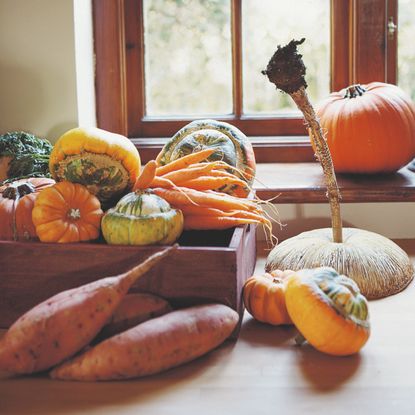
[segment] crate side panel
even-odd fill
[[[40,302],[61,291],[82,285],[97,279],[123,272],[135,265],[160,248],[149,247],[143,248],[126,247],[90,246],[67,245],[21,244],[17,250],[12,243],[0,245],[0,327],[7,327],[21,314]],[[191,299],[195,302],[217,301],[228,305],[235,309],[238,305],[234,302],[236,287],[236,268],[235,251],[228,249],[219,249],[179,248],[175,253],[165,259],[139,280],[132,291],[150,292],[175,301],[182,299]]]

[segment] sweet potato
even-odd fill
[[[238,323],[239,317],[235,311],[225,305],[217,304],[195,306],[175,311],[140,324],[124,332],[114,336],[55,368],[49,373],[53,379],[69,380],[96,381],[133,378],[158,373],[192,360],[210,351],[222,343],[232,332]]]
[[[134,282],[161,259],[171,252],[172,246],[154,254],[141,263],[125,273],[116,276],[104,278],[82,286],[62,292],[39,304],[20,317],[9,329],[0,341],[0,370],[15,374],[26,374],[46,370],[74,354],[90,343],[108,320]]]
[[[145,321],[162,315],[172,311],[170,304],[164,299],[155,295],[144,293],[134,293],[126,295],[114,313],[98,335],[94,340],[94,344],[104,339],[112,336],[133,327]]]

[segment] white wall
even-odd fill
[[[344,203],[340,205],[343,223],[343,227],[355,227],[380,234],[393,239],[406,239],[415,238],[415,208],[414,203]],[[278,210],[279,219],[282,225],[275,224],[273,231],[275,235],[280,241],[291,237],[305,231],[321,228],[331,227],[329,204],[277,204],[273,206]],[[264,240],[266,236],[260,231],[258,234],[259,239]],[[267,209],[271,215],[275,216],[275,213]]]
[[[73,4],[72,0],[0,0],[0,133],[15,130],[25,130],[54,141],[64,132],[78,124],[75,62]]]
[[[65,131],[77,125],[94,124],[95,117],[92,46],[91,9],[89,0],[0,0],[0,133],[18,129],[25,130],[47,138],[53,142]],[[372,203],[368,204],[342,204],[344,226],[354,226],[380,233],[391,238],[415,238],[415,209],[413,203],[387,203],[381,204]],[[280,240],[287,238],[305,230],[330,226],[328,205],[305,205],[277,205],[281,219],[286,226],[281,229],[276,227],[275,232]]]

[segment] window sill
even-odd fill
[[[257,164],[257,172],[255,188],[258,197],[264,200],[277,197],[276,203],[327,203],[325,184],[321,166],[317,163],[307,137],[297,136],[288,137],[250,137],[254,147]],[[415,202],[415,172],[408,169],[408,165],[394,174],[373,176],[367,175],[337,175],[337,180],[343,203],[396,202]],[[155,158],[168,138],[132,138],[133,142],[139,150],[143,163]],[[415,171],[415,162],[411,163]]]
[[[310,162],[315,160],[308,136],[279,136],[257,137],[249,136],[255,152],[255,156],[257,163],[290,162]],[[158,137],[160,138],[131,138],[131,140],[139,150],[143,163],[155,158],[166,142],[167,138]]]
[[[294,163],[258,163],[255,188],[258,197],[264,200],[276,198],[275,203],[327,203],[325,183],[321,167],[317,162]],[[337,180],[343,203],[395,202],[415,202],[415,173],[406,166],[394,174],[373,176],[367,175],[337,175]]]

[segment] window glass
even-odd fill
[[[230,0],[144,0],[145,78],[146,116],[181,116],[227,114],[232,113],[232,62]]]
[[[330,0],[297,0],[293,1],[279,0],[242,0],[243,55],[243,80],[244,92],[243,99],[244,113],[257,114],[293,112],[295,107],[290,97],[285,94],[275,92],[275,87],[265,79],[261,72],[265,67],[278,45],[284,45],[293,39],[299,40],[304,37],[306,41],[300,48],[307,70],[306,78],[308,85],[308,93],[312,101],[317,101],[329,94],[330,72]]]
[[[415,50],[414,46],[415,32],[415,0],[399,0],[398,5],[398,26],[399,24],[398,33],[398,85],[411,96],[414,101],[415,99]]]

